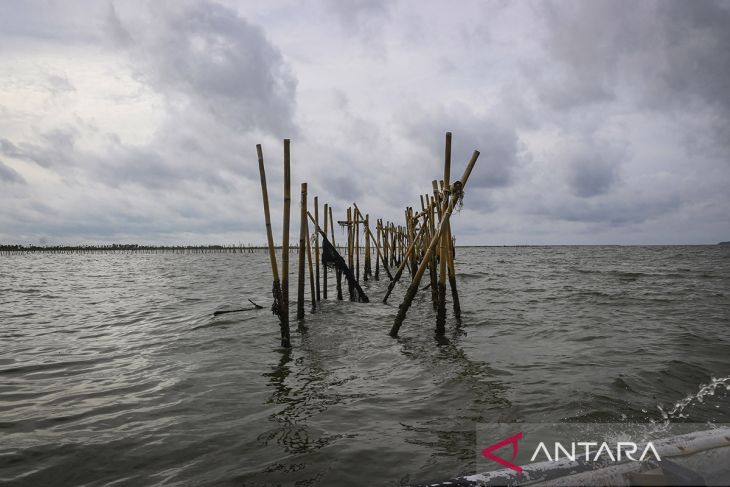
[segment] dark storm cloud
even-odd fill
[[[537,208],[536,213],[549,216],[563,221],[602,224],[607,224],[613,226],[619,226],[629,224],[639,224],[677,210],[683,203],[678,195],[671,195],[655,197],[640,195],[630,201],[621,198],[591,199],[562,199],[554,204]]]
[[[31,162],[57,173],[67,179],[74,177],[85,177],[112,187],[120,187],[133,184],[153,190],[172,189],[191,181],[228,191],[232,190],[231,178],[224,175],[229,169],[215,162],[195,141],[181,136],[171,144],[160,144],[158,140],[153,144],[142,146],[123,145],[116,136],[110,136],[101,151],[77,148],[78,133],[69,127],[44,134],[37,134],[38,143],[16,145],[5,139],[0,139],[0,151],[3,155]]]
[[[623,154],[605,145],[601,145],[592,141],[591,145],[581,148],[576,152],[566,156],[567,170],[567,181],[573,194],[585,198],[608,193],[619,179],[619,172],[621,160]]]
[[[667,65],[661,76],[671,91],[701,98],[708,103],[721,108],[726,118],[730,115],[730,91],[727,86],[730,74],[730,3],[723,1],[714,1],[702,0],[690,2],[674,0],[666,2],[660,2],[658,10],[663,22],[663,31],[667,53]]]
[[[701,102],[717,112],[726,124],[730,117],[730,91],[727,87],[730,72],[730,3],[710,0],[683,1],[677,0],[636,2],[597,0],[596,1],[554,2],[539,5],[545,22],[545,47],[551,59],[558,63],[559,69],[545,69],[539,78],[541,98],[556,108],[570,108],[613,100],[622,95],[653,109],[685,108],[692,103]]]
[[[275,133],[279,136],[289,136],[296,130],[292,120],[295,107],[296,78],[284,61],[281,52],[269,42],[262,30],[226,7],[208,2],[197,2],[190,4],[151,4],[146,20],[135,17],[125,18],[113,8],[109,10],[108,23],[113,40],[126,51],[139,79],[174,102],[176,96],[181,96],[197,110],[211,116],[229,127],[245,131],[258,129]]]
[[[8,166],[2,161],[0,159],[0,180],[1,182],[21,184],[27,184],[24,178],[12,168]]]
[[[607,164],[600,160],[581,159],[576,161],[572,168],[572,173],[570,177],[570,183],[575,194],[582,197],[590,197],[606,193],[610,188],[616,178],[616,170],[611,164]]]

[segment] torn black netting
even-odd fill
[[[278,279],[273,282],[272,291],[273,296],[274,300],[271,309],[272,313],[277,316],[281,316],[282,300],[282,292],[280,282]]]
[[[355,278],[352,272],[348,267],[341,255],[337,252],[322,231],[319,232],[323,239],[322,254],[322,261],[325,266],[334,269],[339,273],[341,272],[346,277],[351,295],[351,299],[355,300],[354,297],[357,296],[357,302],[369,302],[369,300]]]

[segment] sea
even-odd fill
[[[280,348],[278,319],[270,312],[272,280],[267,252],[190,254],[125,252],[51,254],[42,252],[0,255],[0,484],[38,486],[205,485],[396,486],[443,480],[475,471],[477,424],[498,422],[533,423],[577,422],[644,423],[659,422],[730,423],[730,246],[548,246],[544,247],[457,247],[455,267],[463,317],[457,322],[449,306],[445,337],[435,337],[435,315],[429,290],[419,292],[396,339],[388,334],[410,278],[407,272],[385,305],[386,276],[361,282],[370,303],[337,300],[331,271],[327,296],[313,309],[307,287],[304,322],[295,321],[297,253],[291,253],[291,349]],[[248,299],[264,308],[213,316],[215,311],[253,308]]]

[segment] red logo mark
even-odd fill
[[[519,473],[520,473],[524,470],[520,466],[516,465],[509,461],[492,453],[495,450],[499,449],[508,444],[512,444],[513,449],[512,460],[516,458],[518,451],[518,440],[522,439],[523,435],[521,431],[519,433],[500,441],[482,450],[482,454],[484,457],[494,461]]]

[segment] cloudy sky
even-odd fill
[[[76,242],[261,243],[265,240],[255,143],[263,144],[277,236],[281,227],[283,137],[292,139],[293,194],[302,180],[340,215],[353,200],[373,217],[402,220],[405,205],[419,206],[418,199],[442,173],[444,132],[453,131],[454,173],[458,177],[474,148],[482,153],[468,186],[463,210],[454,216],[454,231],[460,244],[611,244],[712,243],[730,239],[730,2],[693,1],[453,2],[352,0],[176,2],[26,0],[0,2],[0,243]]]

